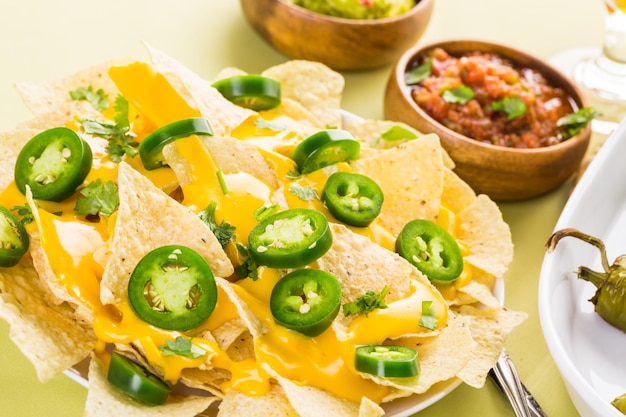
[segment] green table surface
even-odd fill
[[[236,0],[52,0],[0,0],[0,130],[6,130],[31,117],[12,86],[15,81],[42,81],[51,80],[111,58],[127,56],[146,59],[143,40],[172,55],[201,75],[211,79],[224,66],[236,66],[253,73],[289,59],[266,44],[248,25]],[[514,260],[505,277],[505,303],[510,309],[527,311],[530,318],[509,337],[507,347],[525,383],[551,417],[578,417],[546,346],[541,330],[537,308],[537,288],[545,241],[550,234],[566,201],[571,183],[567,183],[547,195],[532,200],[499,204],[511,229],[515,246]],[[422,41],[461,37],[499,41],[520,47],[541,57],[546,57],[566,47],[600,45],[602,41],[603,2],[597,0],[436,0],[433,18]],[[10,340],[8,326],[3,321],[0,325],[0,415],[16,417],[34,416],[63,417],[82,416],[87,390],[64,375],[42,384],[37,379],[33,368]],[[505,398],[490,380],[482,389],[461,386],[439,402],[418,413],[419,417],[452,416],[477,417],[506,417],[515,415]],[[343,106],[346,110],[370,118],[382,118],[382,99],[391,66],[367,72],[344,73],[346,81]]]

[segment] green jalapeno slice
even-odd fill
[[[144,256],[137,265],[131,275],[128,286],[128,295],[132,309],[139,318],[150,324],[163,329],[183,331],[196,327],[206,320],[214,310],[217,300],[217,288],[213,274],[207,262],[196,252],[188,247],[177,245],[169,245],[155,249]]]
[[[189,118],[187,119],[179,120],[166,125],[159,128],[144,138],[140,143],[138,150],[142,163],[147,170],[152,170],[166,166],[162,151],[166,145],[180,139],[195,135],[213,136],[213,132],[207,120],[203,118]]]
[[[331,129],[318,132],[308,137],[297,145],[292,154],[291,159],[295,161],[298,166],[300,173],[306,174],[336,163],[350,161],[358,159],[360,152],[360,144],[349,131],[338,129]]]
[[[332,215],[338,220],[351,226],[364,227],[370,224],[380,213],[384,199],[384,195],[382,190],[375,181],[364,175],[354,173],[342,172],[335,172],[328,178],[322,193],[321,198]]]
[[[249,74],[245,75],[235,76],[216,81],[213,85],[226,99],[237,105],[257,111],[270,109],[278,106],[281,102],[281,93],[280,82],[271,78],[259,75]]]
[[[30,188],[34,199],[54,201],[61,201],[72,195],[85,179],[91,168],[93,157],[90,146],[71,129],[63,127],[57,127],[42,132],[30,139],[19,153],[15,164],[14,175],[15,182],[19,190],[25,194],[27,184]]]
[[[21,221],[6,208],[0,205],[0,241],[2,245],[0,248],[0,267],[10,267],[16,265],[29,248],[29,237]]]
[[[156,376],[147,371],[144,367],[116,352],[112,352],[107,377],[108,381],[117,388],[138,400],[151,405],[161,405],[166,401],[171,391],[170,387],[164,382]]]
[[[462,254],[456,240],[443,228],[434,222],[422,219],[417,219],[406,224],[396,239],[396,252],[406,259],[425,275],[434,283],[443,284],[451,284],[459,277],[463,270],[464,263]]]
[[[314,337],[323,333],[331,324],[339,312],[341,303],[341,285],[334,276],[324,271],[313,269],[300,269],[292,272],[281,278],[273,288],[270,298],[270,306],[271,312],[276,322],[281,325],[310,337]]]
[[[327,219],[322,213],[311,209],[296,208],[279,212],[264,219],[251,230],[248,239],[252,257],[258,264],[274,268],[295,268],[305,266],[325,254],[332,245],[332,236]]]
[[[356,348],[355,357],[355,369],[360,372],[366,373],[385,378],[397,378],[414,377],[418,375],[420,370],[418,354],[416,350],[412,348],[404,346],[386,345],[364,345]]]

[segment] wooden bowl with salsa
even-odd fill
[[[546,193],[569,179],[579,166],[589,143],[591,132],[587,119],[595,116],[585,97],[569,79],[539,58],[508,46],[479,40],[450,40],[412,47],[402,55],[393,70],[387,85],[384,102],[385,118],[404,122],[425,133],[437,132],[444,147],[456,165],[455,172],[477,192],[489,195],[492,199],[501,201],[526,199]]]
[[[321,62],[336,70],[365,70],[389,65],[396,61],[402,53],[417,42],[427,28],[433,9],[434,0],[416,0],[409,10],[390,17],[353,18],[333,16],[310,10],[295,4],[293,0],[240,0],[243,13],[248,21],[258,34],[277,50],[294,59],[303,59]]]

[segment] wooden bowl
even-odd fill
[[[392,18],[360,20],[332,17],[317,13],[281,0],[240,0],[241,6],[246,18],[259,35],[279,51],[294,59],[302,59],[321,62],[336,70],[366,70],[394,63],[402,53],[417,42],[427,27],[432,13],[434,0],[420,0],[415,7],[403,14]]]
[[[522,51],[500,44],[475,40],[450,40],[415,46],[403,54],[392,71],[386,88],[384,100],[384,113],[386,119],[402,121],[425,133],[433,132],[439,135],[442,145],[456,164],[455,172],[478,193],[483,193],[498,201],[522,200],[541,195],[555,188],[570,178],[580,165],[590,140],[591,132],[589,124],[577,135],[555,145],[540,148],[526,149],[511,148],[483,143],[462,135],[440,124],[415,103],[405,82],[404,74],[412,61],[418,56],[439,46],[453,55],[475,50],[497,54],[520,66],[534,69],[542,73],[550,85],[563,89],[573,100],[578,108],[589,106],[581,92],[568,78],[540,59]]]

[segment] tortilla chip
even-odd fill
[[[491,289],[484,285],[479,282],[472,280],[466,285],[457,290],[458,295],[465,294],[469,296],[473,300],[473,303],[477,302],[489,308],[493,308],[495,309],[500,308],[501,304],[494,295]],[[469,304],[467,301],[461,304]]]
[[[444,169],[444,184],[441,199],[441,205],[455,213],[459,213],[476,199],[476,194],[472,188],[466,183],[455,173],[450,169]]]
[[[424,135],[412,127],[402,122],[398,122],[387,120],[363,119],[355,117],[346,117],[347,123],[344,128],[349,131],[358,139],[377,149],[385,149],[397,146],[403,143]],[[399,138],[392,141],[385,140],[382,136],[383,133],[396,126],[412,133],[414,137]]]
[[[457,216],[458,223],[457,232],[457,240],[468,247],[471,253],[463,258],[469,263],[496,277],[502,277],[506,271],[513,258],[513,244],[509,227],[504,221],[497,204],[484,195],[479,195],[472,203],[464,208]]]
[[[382,151],[376,156],[352,162],[354,172],[366,175],[375,180],[384,192],[385,198],[378,221],[393,234],[398,234],[407,222],[416,219],[425,219],[434,221],[438,215],[443,187],[444,170],[442,149],[437,135],[429,134],[390,149]]]
[[[108,75],[108,68],[113,65],[122,65],[132,61],[129,59],[123,58],[102,63],[102,64],[90,67],[58,80],[42,83],[18,82],[15,86],[27,107],[36,115],[48,113],[73,101],[69,93],[81,87],[85,88],[92,87],[94,92],[102,89],[112,104],[119,91]]]
[[[281,83],[281,96],[297,101],[307,109],[326,127],[338,127],[342,125],[342,117],[340,112],[341,98],[345,82],[343,76],[321,63],[301,60],[293,60],[269,68],[262,72],[263,76],[275,79]]]
[[[160,406],[148,405],[136,400],[119,390],[107,381],[107,370],[97,357],[92,357],[89,369],[89,388],[83,417],[108,417],[112,416],[141,417],[173,416],[182,417],[193,417],[205,410],[214,402],[219,398],[212,396],[203,397],[199,396],[187,396],[182,399],[176,398]]]
[[[273,385],[271,390],[268,394],[261,396],[248,396],[234,389],[229,391],[225,396],[221,403],[217,417],[231,417],[235,416],[258,417],[296,417],[301,416],[294,409],[289,402],[281,386],[277,385]]]
[[[400,256],[374,243],[367,237],[354,233],[346,226],[339,224],[330,224],[333,237],[333,243],[331,247],[317,262],[319,268],[334,275],[342,285],[342,304],[353,301],[369,290],[379,293],[386,284],[389,288],[387,302],[403,298],[410,293],[411,279],[416,270],[413,266]]]
[[[195,103],[202,116],[208,120],[215,136],[222,136],[227,134],[256,112],[237,106],[226,99],[207,81],[173,58],[162,52],[146,44],[152,63],[157,71],[165,76],[170,84],[189,102]]]
[[[118,183],[120,202],[116,223],[116,230],[111,245],[111,254],[104,271],[101,283],[101,299],[104,304],[119,303],[126,295],[129,278],[134,268],[144,255],[156,248],[170,244],[184,245],[198,252],[208,263],[215,275],[219,277],[229,276],[234,272],[233,267],[217,239],[210,230],[195,213],[178,203],[153,185],[150,181],[122,161],[119,165]]]
[[[524,321],[527,317],[527,313],[511,311],[506,309],[488,310],[481,310],[468,306],[462,306],[459,311],[466,317],[471,318],[470,325],[472,337],[477,344],[476,348],[471,349],[471,358],[465,367],[458,375],[466,384],[480,389],[484,384],[489,371],[494,366],[503,347],[506,339],[513,329]]]
[[[349,417],[352,416],[357,417],[361,416],[361,405],[344,399],[338,398],[321,389],[300,385],[286,378],[275,376],[282,387],[289,401],[300,417],[339,416]],[[378,406],[367,399],[367,404],[363,405],[364,416],[380,416],[384,415],[384,411]],[[377,408],[379,413],[371,412]]]
[[[420,374],[414,378],[400,378],[386,379],[367,374],[361,374],[366,378],[372,379],[379,384],[393,387],[400,390],[419,394],[427,391],[435,384],[455,377],[464,369],[470,358],[471,352],[477,344],[472,338],[470,331],[470,320],[462,316],[450,312],[447,326],[442,329],[438,337],[420,341],[417,346],[410,346],[417,350],[420,363]]]
[[[46,304],[44,290],[41,286],[38,275],[33,266],[30,256],[25,255],[19,264],[9,269],[0,268],[0,315],[10,326],[10,338],[34,365],[38,379],[43,382],[50,380],[88,356],[96,344],[96,339],[90,327],[77,322],[73,308],[66,304],[56,305]]]

